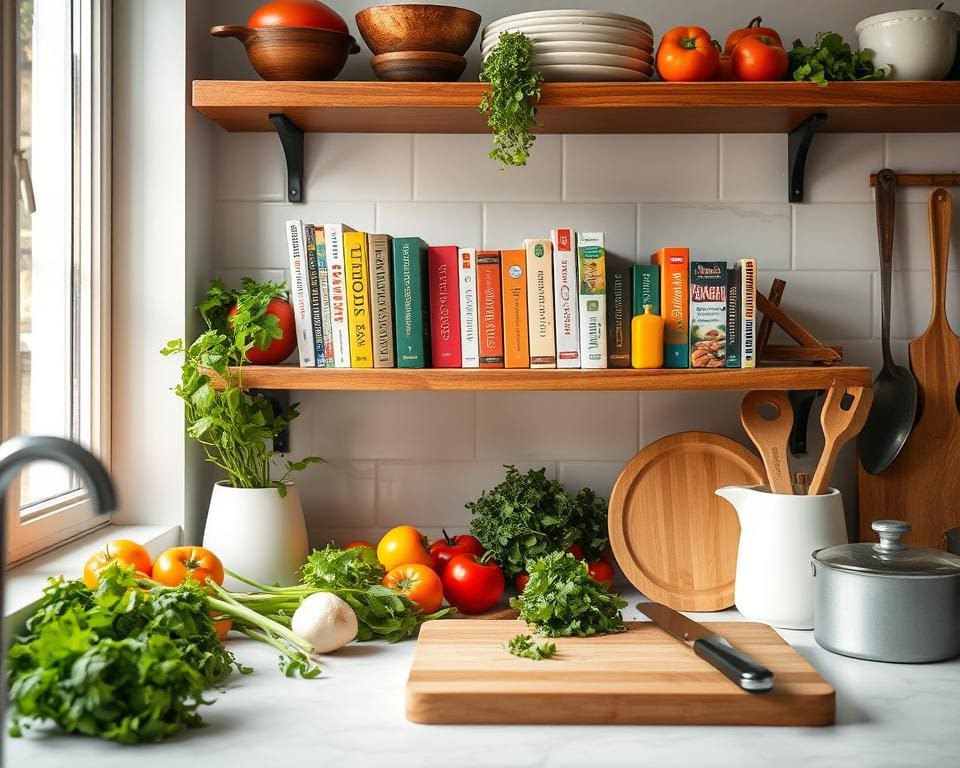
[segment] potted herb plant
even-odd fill
[[[261,583],[289,585],[297,583],[297,572],[309,553],[306,529],[299,493],[289,476],[322,459],[310,456],[300,461],[280,460],[271,443],[298,416],[297,403],[278,413],[263,393],[253,393],[243,388],[243,368],[257,352],[264,353],[293,330],[282,321],[283,310],[274,303],[287,295],[283,283],[259,283],[246,277],[239,290],[227,291],[219,280],[213,281],[203,302],[197,306],[208,328],[188,346],[180,339],[170,341],[162,351],[163,355],[184,355],[180,382],[173,390],[185,403],[186,433],[202,446],[207,461],[219,468],[227,478],[214,484],[202,544],[216,552],[228,568]],[[244,585],[232,580],[228,588],[245,589]]]

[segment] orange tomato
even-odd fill
[[[746,27],[734,30],[728,36],[725,42],[723,54],[731,54],[739,42],[746,38],[754,36],[764,36],[769,37],[775,40],[777,45],[782,46],[782,40],[777,32],[771,28],[759,26],[762,22],[762,18],[758,16],[751,20]]]
[[[432,613],[438,610],[442,604],[443,594],[442,580],[431,568],[423,564],[415,563],[409,563],[391,569],[384,577],[382,581],[383,585],[395,589],[415,603],[423,613]]]
[[[717,71],[721,60],[717,44],[711,38],[707,31],[699,27],[677,27],[666,33],[661,40],[656,59],[657,68],[662,78],[667,81],[686,82],[712,80]]]
[[[232,619],[228,618],[213,622],[213,628],[218,638],[222,641],[224,640],[229,632],[232,628]]]
[[[123,539],[109,541],[105,547],[92,555],[86,562],[83,572],[83,582],[92,589],[96,589],[99,582],[99,573],[111,563],[116,562],[127,566],[132,565],[136,571],[149,576],[151,572],[151,557],[145,548],[135,542]]]
[[[428,542],[422,533],[413,526],[403,525],[394,528],[387,532],[381,539],[376,548],[377,558],[386,570],[389,571],[401,565],[414,563],[428,566],[432,566],[434,560],[428,551]]]
[[[354,540],[341,547],[342,550],[348,550],[357,547],[366,547],[371,549],[375,549],[373,544],[365,540]]]
[[[156,559],[153,569],[153,579],[167,586],[177,586],[189,578],[197,581],[202,586],[206,586],[207,577],[213,579],[218,585],[222,585],[224,577],[224,570],[220,559],[212,552],[202,547],[182,546],[168,549]]]
[[[760,36],[747,38],[738,43],[732,54],[732,63],[733,73],[736,79],[746,81],[775,81],[783,79],[789,67],[788,56],[785,50],[773,38]]]

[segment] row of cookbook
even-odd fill
[[[421,238],[362,233],[343,224],[316,226],[293,220],[285,222],[291,270],[291,300],[294,306],[300,367],[501,368],[584,368],[631,367],[631,318],[647,311],[664,317],[663,360],[667,368],[754,367],[756,261],[746,258],[729,270],[724,262],[690,262],[687,248],[663,248],[651,257],[651,265],[621,264],[606,252],[603,233],[578,233],[569,227],[553,230],[549,239],[527,239],[522,248],[496,251],[427,245]]]

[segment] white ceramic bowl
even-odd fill
[[[960,15],[952,12],[924,9],[917,9],[880,14],[863,19],[856,26],[860,48],[873,52],[874,66],[879,67],[889,65],[891,69],[890,80],[942,80],[950,70],[956,56],[957,33],[960,28]]]
[[[536,11],[510,15],[493,21],[485,28],[484,32],[508,26],[512,27],[518,24],[585,23],[592,24],[597,23],[642,30],[652,34],[651,26],[641,19],[620,14],[595,11],[559,10],[557,11]]]

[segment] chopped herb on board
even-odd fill
[[[536,644],[530,635],[517,635],[507,643],[507,650],[513,655],[534,660],[538,660],[550,658],[555,655],[557,650],[555,644],[551,642],[545,642],[541,644]]]
[[[564,552],[555,552],[527,564],[529,579],[519,597],[510,600],[511,607],[519,609],[521,619],[528,623],[540,636],[587,636],[622,632],[626,629],[620,611],[628,604],[616,595],[608,593],[604,586],[589,576],[587,564]]]

